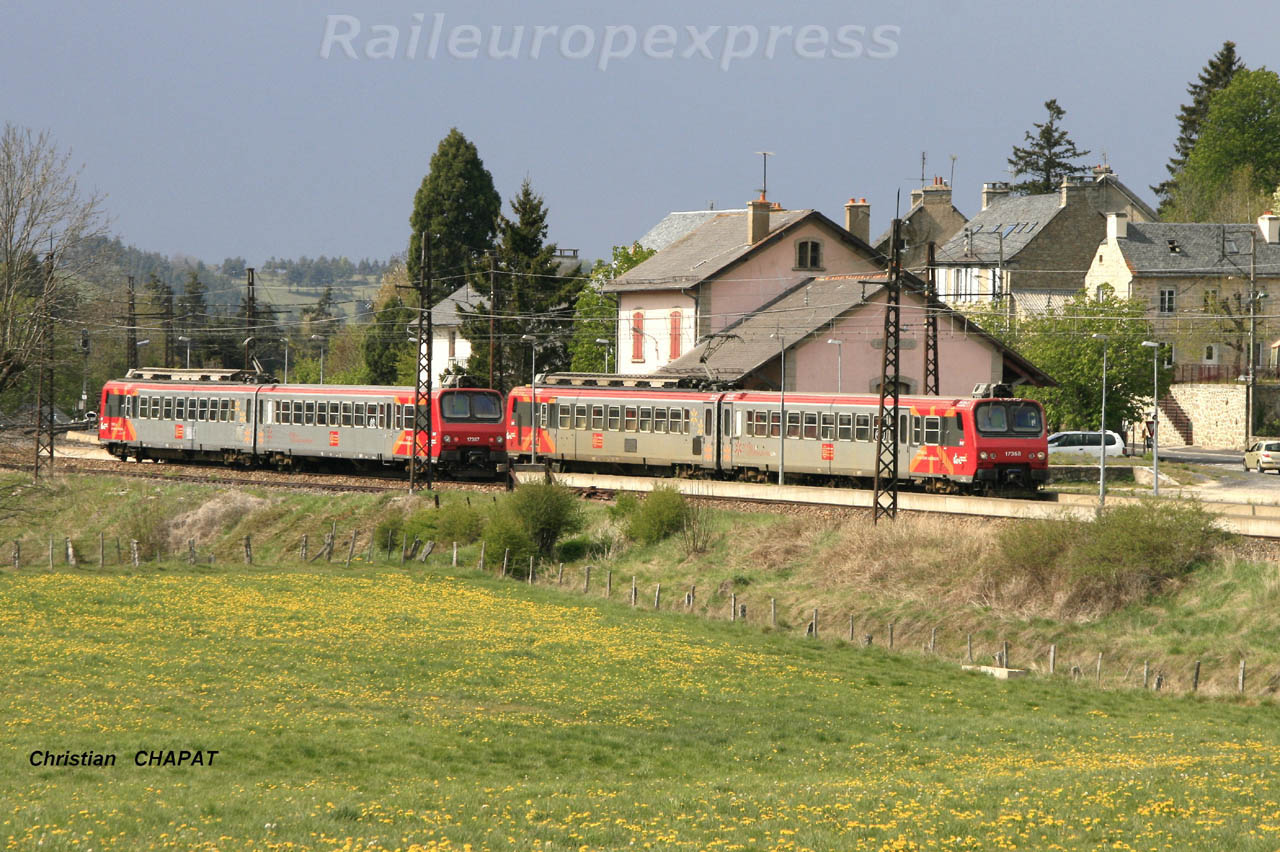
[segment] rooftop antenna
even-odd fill
[[[921,162],[920,183],[922,190],[926,182],[926,172],[927,152],[923,151],[921,153]]]
[[[761,193],[762,197],[767,197],[767,158],[775,153],[768,151],[758,151],[754,153],[762,156],[762,182]]]
[[[950,184],[953,188],[955,185],[954,178],[956,163],[958,156],[952,153],[950,156],[951,163]]]

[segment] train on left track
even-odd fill
[[[270,466],[284,470],[340,463],[359,468],[408,468],[417,437],[419,459],[430,459],[433,471],[453,477],[496,478],[507,473],[503,396],[495,390],[465,386],[434,388],[429,398],[431,431],[415,430],[414,387],[285,384],[245,371],[140,369],[104,385],[100,400],[98,432],[101,445],[119,459],[197,461],[246,466]],[[416,402],[424,408],[429,403],[420,397]]]

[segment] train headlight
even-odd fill
[[[454,439],[452,435],[446,433],[443,437],[443,443],[452,443]]]
[[[979,460],[986,460],[990,458],[989,454],[985,451],[979,451]]]
[[[504,442],[503,436],[499,435],[494,438],[494,444],[498,446],[502,446]]]

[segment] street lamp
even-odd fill
[[[324,384],[325,338],[321,335],[317,334],[313,334],[309,336],[311,340],[317,340],[321,341],[320,363],[320,372],[319,383]]]
[[[842,349],[843,341],[835,339],[827,339],[825,343],[837,346],[838,357],[837,364],[837,392],[842,394],[842,370],[843,360]]]
[[[530,343],[531,355],[531,410],[532,432],[531,455],[531,464],[537,464],[538,418],[536,395],[536,337],[530,334],[523,334],[521,340]]]
[[[1158,396],[1158,374],[1159,342],[1151,341],[1142,341],[1141,346],[1153,349],[1153,392],[1152,425],[1151,433],[1152,437],[1153,467],[1153,496],[1159,496],[1158,451],[1158,423],[1159,419]]]
[[[594,342],[605,346],[605,373],[609,374],[609,356],[613,343],[614,342],[603,338],[596,338]]]
[[[1098,511],[1100,516],[1105,506],[1105,475],[1107,444],[1106,422],[1105,418],[1106,404],[1107,370],[1107,345],[1108,335],[1099,333],[1092,333],[1091,338],[1102,340],[1103,363],[1102,380],[1100,452],[1099,499]]]
[[[186,343],[186,370],[191,368],[190,362],[191,348],[191,337],[187,336],[177,336],[177,341]]]
[[[289,368],[289,339],[286,337],[280,339],[284,344],[284,383],[288,384]]]

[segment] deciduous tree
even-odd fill
[[[629,246],[614,246],[611,261],[598,260],[592,270],[591,276],[579,292],[575,302],[574,327],[570,348],[572,370],[582,372],[603,372],[606,367],[606,355],[611,348],[595,341],[602,339],[615,342],[612,349],[616,350],[618,320],[616,298],[600,291],[603,284],[616,278],[653,255],[655,250],[645,248],[637,242]],[[616,371],[616,359],[608,365]]]

